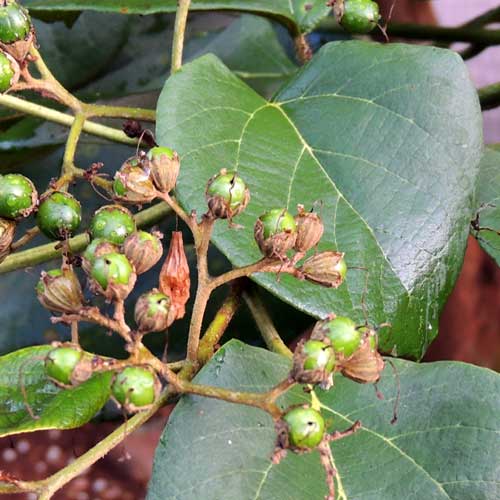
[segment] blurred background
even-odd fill
[[[461,360],[500,371],[500,270],[493,260],[481,250],[475,239],[470,238],[461,275],[442,315],[439,337],[431,346],[424,360]],[[136,500],[144,498],[155,447],[171,408],[167,407],[155,418],[132,435],[121,445],[81,476],[73,481],[53,497],[60,500]],[[116,427],[118,415],[111,410],[100,423],[91,423],[75,431],[49,431],[0,439],[0,469],[27,480],[43,478],[55,472],[91,447]],[[39,267],[3,275],[0,286],[1,316],[3,328],[23,334],[0,340],[0,351],[5,352],[31,344],[49,341],[60,337],[63,331],[50,325],[47,314],[34,299],[32,304],[27,298],[39,276]],[[496,0],[398,0],[394,5],[392,21],[457,26],[500,4]],[[123,75],[122,89],[144,92],[139,98],[142,106],[155,105],[155,82],[164,80],[168,57],[164,31],[171,29],[172,17],[161,16],[148,27],[148,44],[157,43],[157,49],[133,68],[128,68],[126,58],[120,62]],[[210,16],[195,14],[190,17],[189,40],[186,49],[190,58],[213,50],[231,67],[238,67],[239,61],[232,61],[226,37],[234,36],[237,28],[235,16],[218,14]],[[35,132],[36,142],[29,136],[33,148],[22,172],[30,176],[37,176],[38,182],[47,184],[49,176],[41,166],[60,164],[61,149],[47,149],[45,145],[59,135],[64,139],[64,131],[49,126]],[[500,47],[490,47],[467,63],[476,86],[480,87],[500,80]],[[292,311],[268,295],[278,328],[290,342],[310,326],[311,320]],[[98,154],[106,164],[116,168],[115,156],[126,157],[121,146],[118,154],[116,147],[87,143],[79,150],[79,164],[89,164]],[[65,83],[84,93],[105,97],[114,81],[105,73],[97,82],[85,86],[97,76],[90,71],[86,81]],[[92,349],[97,345],[103,354],[117,351],[116,341],[90,327],[82,332],[86,349]],[[487,144],[500,142],[500,109],[484,112],[485,140]],[[63,23],[39,24],[42,40],[66,41]],[[127,38],[127,30],[118,23],[112,23],[116,48],[108,46],[111,59]],[[127,45],[124,51],[129,60],[141,54],[141,39],[138,34],[134,44]],[[253,324],[247,310],[241,312],[233,328],[235,332],[244,331],[244,325]],[[253,81],[252,85],[270,94],[281,82]],[[103,24],[89,14],[78,21],[100,30]],[[315,49],[328,40],[320,33],[312,33],[310,40]],[[82,186],[77,194],[79,198],[90,202],[93,195],[88,186]],[[161,349],[164,341],[163,335],[154,334],[150,340],[152,349]],[[103,56],[91,62],[98,73],[110,62]],[[291,44],[282,29],[276,28],[279,39],[287,50],[291,51]],[[7,300],[14,286],[25,299],[20,301]],[[382,10],[386,17],[394,0],[380,0]],[[222,268],[228,264],[215,252],[213,258],[216,266]],[[35,498],[25,494],[2,497],[22,500]],[[174,342],[170,352],[182,354],[181,347]],[[159,228],[166,232],[172,229],[172,223],[165,223]],[[96,50],[106,44],[105,39],[95,42]],[[208,30],[220,30],[220,36],[207,35]],[[187,325],[181,321],[175,328],[183,331]],[[141,293],[148,287],[146,282],[135,294]],[[26,154],[18,140],[20,155]],[[7,144],[7,138],[4,134],[0,139]],[[465,47],[458,45],[451,47],[458,50]],[[246,33],[240,32],[242,42]],[[287,62],[283,61],[285,75]],[[20,159],[12,157],[13,164]]]

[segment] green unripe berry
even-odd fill
[[[118,245],[122,244],[126,237],[130,234],[135,231],[135,222],[131,213],[125,208],[118,205],[109,205],[102,207],[96,211],[90,223],[90,232],[93,238],[101,238]]]
[[[332,348],[323,342],[318,340],[307,340],[303,346],[302,351],[306,356],[303,366],[304,370],[323,370],[331,373],[335,365],[335,354]]]
[[[92,240],[86,248],[82,255],[82,257],[92,264],[94,263],[96,258],[106,254],[107,253],[116,253],[120,250],[118,246],[102,238],[97,238]]]
[[[112,391],[113,395],[118,402],[124,406],[128,406],[132,405],[138,408],[150,405],[155,401],[158,391],[158,380],[154,373],[147,368],[130,366],[117,374],[112,386]]]
[[[169,159],[173,159],[174,157],[174,152],[171,148],[167,147],[163,147],[157,146],[159,147],[154,147],[150,149],[147,155],[148,159],[152,160],[160,158],[164,155],[168,157]]]
[[[37,224],[40,230],[48,237],[54,239],[62,239],[73,234],[79,226],[81,222],[81,204],[71,194],[59,191],[52,191],[41,197],[41,199],[37,214]]]
[[[37,199],[37,192],[32,182],[26,177],[20,174],[7,174],[0,177],[0,217],[15,219],[26,217],[32,212],[36,205]]]
[[[289,212],[281,208],[276,209],[272,209],[258,218],[263,224],[263,232],[264,240],[283,232],[295,233],[297,229],[296,223],[294,217]]]
[[[364,34],[372,31],[379,21],[380,18],[379,7],[377,3],[371,0],[345,0],[344,2],[343,13],[341,13],[339,21],[342,27],[347,31],[351,33]]]
[[[284,415],[283,420],[288,424],[288,433],[289,443],[292,447],[303,448],[313,448],[319,445],[323,438],[325,430],[325,423],[321,414],[312,408],[295,407]]]
[[[19,75],[19,67],[16,61],[7,54],[0,51],[0,93],[6,92],[11,86],[17,82]]]
[[[72,375],[83,354],[80,350],[70,347],[59,347],[49,353],[45,361],[45,369],[48,376],[61,384],[67,385],[71,384]]]
[[[242,212],[248,204],[250,197],[249,191],[243,179],[234,171],[230,171],[222,170],[219,174],[210,179],[207,186],[206,197],[209,208],[209,213],[216,218],[231,218]]]
[[[27,10],[15,1],[10,0],[0,2],[0,43],[8,44],[27,39],[32,27],[30,17]]]
[[[326,336],[330,340],[335,352],[343,354],[344,357],[350,357],[359,347],[361,340],[361,332],[356,328],[356,324],[350,318],[339,316],[334,319],[328,321],[325,325],[325,330]]]
[[[134,272],[132,266],[128,260],[124,255],[117,253],[110,253],[95,259],[91,272],[91,276],[105,291],[110,284],[121,285],[128,285],[131,277]]]

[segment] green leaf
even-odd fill
[[[192,0],[190,10],[233,10],[257,13],[276,18],[288,25],[292,31],[296,31],[298,27],[304,31],[308,31],[331,11],[331,7],[327,7],[325,0]],[[25,0],[24,4],[29,8],[35,11],[74,10],[96,10],[106,12],[116,12],[130,14],[150,14],[164,12],[175,12],[177,7],[177,0],[51,0]]]
[[[341,487],[345,494],[344,499],[395,500],[414,498],[429,500],[494,500],[500,497],[498,470],[500,463],[500,377],[492,371],[461,363],[449,362],[422,364],[395,360],[401,383],[401,399],[397,424],[390,424],[397,387],[397,379],[389,367],[384,371],[379,388],[385,396],[384,401],[378,400],[372,386],[360,385],[340,376],[336,377],[334,388],[327,392],[318,392],[330,430],[344,430],[359,418],[363,427],[356,434],[334,443],[332,449]],[[271,417],[257,409],[201,397],[184,396],[175,408],[161,438],[156,453],[147,500],[187,500],[197,498],[208,500],[272,500],[285,498],[290,500],[321,499],[326,495],[325,475],[316,452],[303,455],[289,453],[279,465],[273,465],[270,460],[276,437]],[[221,349],[194,380],[199,383],[245,391],[265,391],[286,376],[289,364],[283,357],[232,340]],[[282,401],[288,404],[307,401],[307,394],[299,389]]]
[[[207,33],[207,25],[209,19],[194,22],[185,46],[184,59],[188,61],[207,53],[214,53],[228,66],[260,93],[270,96],[293,74],[297,71],[297,67],[289,58],[278,40],[271,22],[258,16],[242,15],[219,33]],[[163,25],[160,31],[152,17],[141,17],[134,22],[132,33],[127,43],[113,63],[113,69],[87,86],[83,90],[84,95],[99,96],[113,96],[161,90],[169,72],[171,27],[167,22],[168,32]]]
[[[111,64],[126,40],[129,26],[130,19],[122,16],[91,12],[84,12],[70,29],[62,22],[52,23],[34,22],[37,34],[37,39],[45,62],[60,82],[68,88],[73,88],[83,85],[97,76]]]
[[[344,251],[350,268],[346,282],[336,291],[284,276],[256,275],[255,280],[296,307],[320,318],[332,311],[365,321],[362,305],[364,299],[372,323],[391,322],[394,328],[382,338],[382,349],[419,359],[437,333],[439,314],[461,266],[472,208],[472,198],[482,146],[481,117],[476,93],[461,59],[449,50],[395,44],[387,45],[359,42],[327,44],[270,103],[251,90],[215,58],[209,55],[189,64],[167,81],[158,103],[157,140],[178,150],[183,161],[177,192],[186,208],[205,212],[204,190],[207,180],[221,168],[236,168],[248,184],[252,197],[248,207],[238,220],[245,228],[237,232],[219,222],[213,240],[237,267],[256,261],[260,255],[252,236],[255,219],[269,208],[287,206],[292,210],[301,202],[308,208],[320,200],[326,231],[319,248]]]
[[[40,346],[23,349],[4,356],[0,358],[0,437],[18,433],[49,429],[67,429],[79,427],[89,421],[103,406],[109,398],[112,373],[108,372],[94,375],[91,379],[74,388],[68,389],[60,389],[46,377],[44,366],[44,357],[54,348],[50,346]],[[26,406],[28,405],[36,418],[31,417]],[[26,393],[26,400],[23,394],[23,387]]]
[[[479,226],[479,230],[472,228],[471,233],[478,241],[482,248],[494,258],[498,265],[500,265],[500,151],[490,148],[486,148],[480,164],[476,195],[477,207],[477,222]]]

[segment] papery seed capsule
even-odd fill
[[[83,292],[78,278],[72,269],[67,268],[65,269],[54,269],[47,272],[42,271],[40,280],[36,286],[36,290],[37,296],[41,304],[47,309],[53,312],[68,313],[77,313],[83,306]]]
[[[4,217],[10,219],[20,219],[29,216],[35,208],[37,204],[38,196],[36,189],[30,179],[20,174],[7,174],[5,175],[0,175],[0,217]]]
[[[178,154],[168,147],[154,147],[148,152],[147,156],[149,163],[150,177],[157,189],[162,192],[167,193],[175,188],[180,169],[180,160]]]
[[[330,251],[325,251],[312,256],[306,260],[299,270],[307,280],[326,287],[338,288],[344,281],[347,271],[347,267],[342,253]]]
[[[97,238],[92,240],[86,248],[82,255],[82,267],[87,275],[90,275],[92,267],[96,259],[97,258],[110,253],[119,253],[119,247],[116,245],[104,239],[100,238]]]
[[[294,248],[297,252],[305,252],[314,247],[319,243],[324,231],[324,225],[319,215],[313,212],[306,212],[303,205],[298,205],[298,214],[294,217],[297,227],[297,236]]]
[[[114,195],[114,199],[124,202],[138,204],[149,203],[156,197],[157,192],[150,177],[149,170],[142,167],[141,160],[137,157],[132,157],[127,160],[115,174],[113,187]]]
[[[209,209],[208,214],[214,218],[231,219],[243,211],[246,207],[250,199],[250,193],[243,180],[235,171],[227,171],[223,169],[216,175],[209,180],[206,190],[206,197]]]
[[[92,238],[101,238],[118,245],[122,244],[127,236],[136,230],[135,221],[130,211],[119,205],[108,205],[102,207],[96,211],[90,223],[90,231]]]
[[[169,325],[176,319],[182,318],[185,314],[185,307],[190,295],[190,280],[189,267],[183,243],[182,231],[174,231],[172,235],[168,254],[162,266],[159,277],[159,287],[160,291],[169,297],[171,301],[169,315]]]
[[[83,355],[82,351],[74,347],[62,346],[50,351],[45,360],[45,366],[46,374],[58,384],[66,386],[71,384],[74,372]]]
[[[58,191],[51,191],[41,195],[37,215],[37,224],[40,230],[48,237],[52,239],[60,240],[72,235],[80,225],[81,221],[81,205],[72,195],[66,192]]]
[[[279,208],[270,210],[259,217],[255,224],[254,231],[255,239],[262,253],[268,257],[284,258],[288,250],[292,249],[295,243],[297,235],[297,227],[293,216],[285,209]]]
[[[323,438],[325,431],[325,423],[321,414],[316,409],[305,407],[296,407],[287,412],[282,418],[288,426],[288,439],[290,447],[305,450],[313,448],[319,445]]]
[[[136,281],[136,274],[133,267],[124,255],[116,253],[109,253],[95,259],[94,263],[91,270],[91,280],[90,284],[93,291],[106,297],[107,301],[118,300],[123,300],[127,297],[134,286]]]
[[[372,343],[369,337],[365,337],[354,354],[340,363],[341,373],[345,376],[359,383],[376,383],[380,378],[385,366],[385,362],[380,354],[372,348]]]
[[[138,366],[129,366],[117,374],[112,385],[112,393],[115,399],[128,411],[136,411],[152,404],[157,399],[161,387],[158,378],[150,368]]]
[[[136,303],[134,312],[136,324],[140,333],[158,332],[166,330],[169,325],[169,320],[170,298],[156,289],[154,289],[140,296]]]
[[[163,253],[163,247],[159,237],[160,233],[153,233],[153,234],[143,231],[136,231],[128,236],[125,240],[123,246],[123,252],[129,260],[134,265],[137,275],[141,274],[152,268],[159,260]]]
[[[16,223],[11,220],[0,218],[0,263],[10,252],[10,247],[13,241],[16,227]]]

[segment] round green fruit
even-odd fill
[[[11,0],[2,0],[0,3],[0,42],[7,44],[13,43],[27,38],[32,28],[30,17],[27,10],[15,1]]]
[[[92,264],[94,263],[96,258],[106,254],[107,253],[117,253],[119,250],[118,246],[102,238],[94,238],[89,244],[86,248],[82,255],[82,257]]]
[[[19,69],[16,61],[12,59],[6,54],[0,51],[0,93],[4,93],[17,81],[18,77],[18,73]]]
[[[112,386],[112,391],[113,395],[118,402],[123,405],[132,405],[135,407],[143,407],[151,404],[156,400],[158,383],[155,374],[147,368],[139,367],[128,367],[117,374]]]
[[[314,448],[322,441],[325,430],[325,423],[321,414],[317,411],[311,408],[295,407],[283,416],[283,420],[287,423],[288,427],[289,444],[293,447],[302,448]]]
[[[174,152],[171,148],[165,147],[152,147],[154,148],[150,149],[147,155],[150,160],[158,159],[162,157],[164,155],[168,157],[169,159],[173,159],[174,157]]]
[[[289,212],[282,208],[275,209],[272,209],[259,217],[259,219],[262,223],[264,240],[283,232],[292,233],[296,233],[297,229],[296,223],[294,217]]]
[[[247,205],[249,200],[249,192],[245,183],[241,177],[234,171],[223,171],[211,179],[208,184],[206,192],[206,196],[210,211],[215,217],[224,218],[232,217],[242,212]]]
[[[125,208],[118,205],[110,205],[102,207],[96,211],[90,223],[90,232],[93,238],[101,238],[118,245],[122,244],[128,235],[135,231],[135,222],[131,213]]]
[[[350,357],[359,347],[361,340],[361,334],[355,323],[350,318],[339,316],[326,323],[326,335],[330,340],[335,352],[343,354],[346,357]]]
[[[62,239],[73,234],[79,226],[81,222],[81,204],[71,194],[59,191],[52,191],[41,197],[40,203],[37,214],[37,224],[40,230],[48,237],[54,239]]]
[[[45,361],[45,369],[48,376],[60,383],[68,386],[71,382],[72,375],[76,366],[81,359],[83,354],[80,350],[70,347],[59,347],[49,353]]]
[[[101,286],[103,290],[106,290],[110,284],[121,285],[128,285],[133,272],[132,266],[128,260],[124,255],[117,253],[109,253],[95,259],[94,263],[91,270],[91,277]]]
[[[343,13],[340,19],[341,26],[348,32],[356,34],[365,34],[373,30],[379,21],[380,18],[379,7],[377,3],[371,0],[345,0]]]
[[[303,367],[306,370],[323,370],[331,373],[335,365],[335,354],[332,348],[323,342],[318,340],[307,340],[303,346],[302,351],[306,356]]]
[[[32,212],[36,205],[37,199],[37,192],[32,182],[26,177],[20,174],[8,174],[0,176],[0,216],[11,219],[16,219],[26,217]]]

